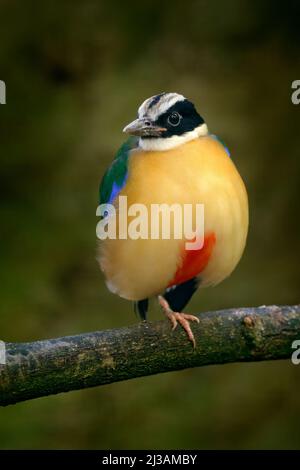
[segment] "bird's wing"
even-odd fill
[[[132,150],[138,146],[138,138],[134,137],[130,137],[121,147],[118,151],[111,165],[107,170],[102,179],[99,190],[99,203],[102,204],[112,203],[124,186],[126,184],[128,168],[128,160],[131,149]],[[135,302],[135,310],[139,312],[141,318],[145,319],[148,308],[148,299],[144,299],[143,301]]]
[[[130,137],[121,147],[118,151],[111,165],[107,170],[102,179],[99,190],[99,200],[100,204],[112,203],[126,183],[128,166],[128,160],[130,151],[138,146],[138,137]]]

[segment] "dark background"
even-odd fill
[[[210,130],[226,142],[248,188],[250,204],[250,233],[244,257],[233,275],[218,287],[198,292],[189,307],[189,312],[238,306],[255,306],[263,304],[291,304],[299,302],[299,108],[291,103],[291,82],[300,78],[299,41],[299,1],[246,0],[170,2],[46,1],[42,2],[1,0],[0,77],[7,85],[7,104],[0,107],[0,205],[1,235],[0,254],[0,338],[7,341],[29,341],[133,324],[137,321],[132,311],[132,304],[108,293],[95,260],[98,184],[103,173],[123,139],[122,127],[135,117],[138,105],[147,97],[163,91],[176,91],[190,98],[207,121]],[[165,374],[23,403],[0,410],[0,448],[300,448],[300,366],[293,366],[289,360],[267,363],[214,366]],[[150,318],[162,318],[159,310],[153,302]]]

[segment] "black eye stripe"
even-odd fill
[[[199,115],[194,106],[191,102],[187,100],[177,102],[163,113],[158,116],[154,122],[158,126],[166,129],[166,131],[162,132],[160,138],[166,138],[174,136],[174,135],[179,136],[184,134],[193,130],[204,123],[204,119]],[[176,125],[168,123],[168,118],[175,112],[180,115],[180,122]],[[156,138],[154,137],[149,137],[145,136],[144,138]]]

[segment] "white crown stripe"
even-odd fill
[[[157,95],[151,97],[144,101],[138,110],[138,114],[140,118],[146,116],[153,120],[156,120],[158,116],[164,113],[177,102],[186,100],[184,96],[176,93],[167,93],[162,95],[155,105],[151,104]]]

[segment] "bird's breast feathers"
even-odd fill
[[[183,282],[195,276],[201,278],[201,286],[216,284],[229,275],[238,263],[244,249],[248,230],[248,205],[246,191],[241,177],[223,145],[211,136],[204,136],[167,151],[144,151],[138,148],[131,151],[128,161],[128,173],[126,183],[118,195],[127,197],[127,206],[141,202],[151,214],[151,204],[183,205],[188,203],[195,208],[197,204],[204,204],[204,245],[198,250],[186,250],[184,236],[180,239],[172,237],[168,239],[159,238],[135,239],[107,239],[101,242],[99,257],[109,288],[124,298],[137,300],[161,293],[166,287]],[[118,196],[114,201],[118,207]]]

